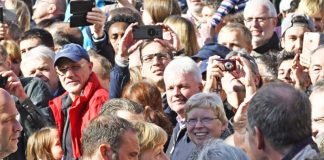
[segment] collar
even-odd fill
[[[295,145],[282,159],[283,160],[289,160],[293,159],[296,155],[308,145],[311,145],[313,149],[315,149],[318,153],[318,149],[315,143],[312,138],[313,137],[309,137]]]
[[[279,45],[280,42],[278,37],[276,33],[274,31],[273,34],[271,38],[270,38],[268,42],[263,45],[258,47],[254,49],[253,50],[258,53],[261,54],[263,54],[269,51],[270,50],[280,50]]]

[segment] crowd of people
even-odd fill
[[[0,159],[11,160],[209,160],[213,159],[240,160],[317,160],[324,159],[324,103],[320,101],[324,96],[324,38],[324,0],[144,0],[87,0],[91,3],[69,0],[0,0],[3,21],[0,22]],[[81,13],[88,7],[74,8],[76,4],[93,4],[86,13]],[[145,39],[135,36],[144,25],[150,29],[141,33]],[[74,28],[76,20],[83,25]],[[162,29],[161,35],[156,36],[157,29]]]

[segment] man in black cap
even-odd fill
[[[50,102],[50,106],[54,116],[56,125],[59,132],[64,152],[64,159],[78,159],[81,155],[81,131],[86,127],[90,120],[96,117],[101,108],[103,103],[108,99],[108,93],[100,84],[96,76],[92,71],[93,64],[90,61],[87,51],[79,45],[71,43],[64,46],[55,56],[54,66],[63,87],[67,92],[51,101]]]

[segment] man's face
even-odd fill
[[[295,83],[295,81],[292,76],[292,67],[291,69],[293,62],[293,61],[291,58],[290,60],[286,60],[281,63],[278,69],[278,76],[277,78],[282,81],[289,84],[294,85]]]
[[[33,7],[33,14],[32,18],[35,22],[37,24],[48,16],[49,12],[49,5],[53,5],[53,0],[37,0]]]
[[[146,78],[150,79],[157,83],[163,81],[163,75],[165,68],[167,65],[171,60],[170,54],[167,49],[157,42],[152,42],[144,47],[141,52],[142,66],[142,76]]]
[[[127,23],[121,22],[116,22],[114,23],[110,26],[110,27],[108,31],[109,40],[113,47],[115,51],[115,53],[117,53],[118,43],[124,34],[127,27],[128,26]]]
[[[251,31],[252,37],[252,43],[255,44],[260,44],[257,46],[252,46],[255,48],[260,46],[268,42],[268,40],[272,37],[274,29],[275,29],[277,21],[275,17],[271,18],[271,16],[268,11],[268,9],[264,6],[255,6],[255,8],[251,9],[248,10],[244,16],[245,22],[244,22],[246,27]]]
[[[22,130],[22,127],[16,118],[17,118],[18,112],[16,108],[15,104],[13,100],[8,100],[5,104],[1,103],[0,110],[0,138],[1,136],[0,143],[0,153],[4,153],[8,154],[12,153],[16,151],[18,147],[17,148],[18,139]]]
[[[284,32],[284,36],[282,39],[281,44],[285,51],[298,53],[302,53],[303,43],[304,33],[310,31],[308,28],[300,26],[294,26],[296,27],[292,27],[286,30],[285,34]]]
[[[58,76],[63,87],[69,94],[76,95],[80,95],[86,84],[92,71],[92,63],[88,62],[87,60],[83,59],[77,62],[73,62],[72,60],[66,58],[62,58],[57,62],[57,66],[55,68]]]
[[[247,50],[249,53],[252,49],[252,48],[251,44],[244,38],[244,36],[241,31],[237,30],[221,30],[218,36],[218,43],[221,44],[234,51],[238,51],[238,50],[243,48]]]
[[[31,39],[27,39],[20,41],[20,48],[21,54],[23,54],[36,47],[40,45],[41,43],[39,39],[37,38],[29,38]]]
[[[133,131],[126,131],[122,137],[122,141],[119,149],[117,152],[118,156],[118,160],[138,160],[139,152],[140,154],[140,149],[139,142],[137,134]]]
[[[226,125],[215,115],[215,111],[214,111],[210,108],[194,108],[188,113],[187,114],[187,122],[186,126],[187,126],[188,135],[193,142],[197,145],[202,146],[207,140],[216,138],[220,138],[221,134],[222,134],[226,127]],[[219,115],[219,113],[216,114]]]
[[[173,111],[174,111],[181,117],[179,118],[184,118],[184,108],[185,104],[190,97],[195,94],[201,92],[202,88],[202,86],[201,82],[197,82],[193,77],[194,76],[190,73],[186,73],[188,74],[174,75],[170,75],[164,79],[166,90],[167,99],[168,103]]]
[[[247,140],[248,148],[248,152],[251,159],[260,160],[268,160],[268,159],[258,147],[257,145],[259,142],[258,143],[258,138],[255,132],[254,134],[250,126],[248,126],[247,129],[245,136],[248,141]]]
[[[324,53],[324,48],[318,50],[312,55],[311,56],[311,62],[309,70],[309,74],[312,84],[316,84],[319,81],[324,79],[324,56],[323,51]]]
[[[35,58],[30,62],[24,63],[25,65],[21,67],[21,70],[24,76],[27,77],[38,77],[44,81],[51,89],[53,91],[55,91],[57,89],[58,85],[58,77],[55,71],[53,60],[52,60],[48,58]]]
[[[324,104],[322,101],[322,100],[324,96],[324,92],[322,91],[320,92],[314,92],[310,95],[310,99],[312,107],[312,127],[314,135],[314,136],[324,134]]]

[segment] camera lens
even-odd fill
[[[156,32],[154,28],[149,28],[148,31],[148,35],[151,36],[155,36],[156,34]]]
[[[225,70],[230,71],[232,71],[234,68],[234,66],[232,62],[228,62],[224,63]]]

